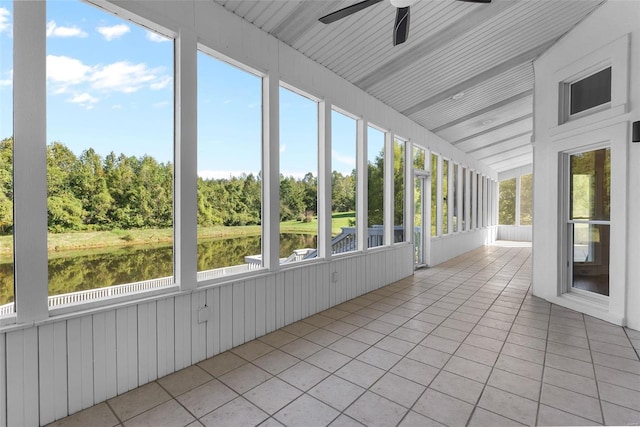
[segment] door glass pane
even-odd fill
[[[570,218],[574,220],[610,220],[610,191],[611,169],[610,164],[611,160],[610,149],[602,149],[578,154],[570,156],[570,183],[571,187],[570,200]]]
[[[610,247],[610,226],[601,224],[577,223],[573,225],[573,269],[572,288],[585,290],[608,296],[609,294],[609,269]]]
[[[611,162],[610,149],[601,149],[570,156],[570,219],[576,223],[569,223],[572,242],[571,254],[572,268],[571,284],[573,288],[585,290],[608,296],[609,290],[610,225],[606,223],[610,220],[610,196]]]

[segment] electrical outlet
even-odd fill
[[[210,320],[210,311],[207,305],[199,309],[198,312],[198,323],[202,323],[206,322]]]

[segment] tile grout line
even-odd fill
[[[498,356],[495,361],[491,368],[491,370],[487,379],[483,386],[482,390],[478,397],[470,415],[465,424],[467,427],[471,421],[481,399],[484,393],[492,374],[493,374],[496,365],[504,347],[506,345],[508,337],[514,325],[518,315],[520,312],[525,300],[531,285],[530,284],[520,304],[518,311],[515,316],[513,322],[511,322],[511,326],[507,332],[507,335],[504,340],[499,352],[498,351]],[[530,262],[531,255],[529,255],[526,260],[522,263],[520,268],[517,270],[520,271],[523,265],[528,261]],[[512,419],[506,416],[501,414],[496,414],[509,419]],[[482,408],[481,409],[494,413],[495,412]],[[505,289],[510,285],[506,284]],[[517,275],[517,271],[513,276]],[[515,394],[514,392],[510,394]]]
[[[582,319],[585,324],[585,330],[589,352],[589,355],[591,359],[591,365],[594,376],[594,382],[596,387],[596,391],[598,400],[598,405],[600,409],[600,413],[603,425],[606,425],[606,421],[604,415],[604,410],[603,410],[598,381],[598,377],[595,370],[595,363],[592,352],[591,347],[591,343],[589,337],[589,333],[585,319],[584,313],[581,315]]]
[[[472,330],[468,332],[463,340],[459,344],[454,351],[447,360],[442,366],[434,377],[427,386],[423,392],[416,400],[407,413],[403,417],[400,422],[407,416],[409,412],[413,411],[413,407],[415,407],[415,404],[419,401],[429,388],[430,385],[444,369],[446,365],[451,359],[455,354],[455,353],[460,347],[464,341],[471,333]],[[493,278],[508,265],[509,261],[507,261],[503,266],[490,277],[486,280],[484,284],[475,290],[465,301],[466,302],[468,301],[476,294]],[[481,318],[481,319],[477,321],[474,325],[474,330],[479,322],[495,303],[495,302],[500,296],[508,286],[508,284],[503,287],[501,293],[497,294],[492,303],[486,310],[485,308],[485,312]],[[472,416],[476,406],[482,394],[482,391],[468,418],[467,423],[468,423]],[[443,297],[461,286],[471,278],[469,278],[452,289],[446,294]],[[457,309],[452,311],[439,325],[440,325],[450,317],[454,313],[458,310]],[[455,399],[462,401],[463,400],[456,398],[458,397],[450,396],[449,394],[438,391],[439,392]],[[498,260],[494,260],[493,262],[487,264],[483,269],[483,270],[487,268]],[[530,256],[521,264],[522,265],[527,262],[527,260]],[[510,260],[516,257],[518,255],[514,255]],[[458,308],[464,304],[463,302]],[[455,274],[451,276],[452,278]],[[484,385],[483,388],[484,391]],[[447,372],[449,371],[444,371]],[[488,377],[487,380],[488,382]]]
[[[540,387],[538,395],[537,409],[536,412],[535,425],[538,425],[539,421],[540,408],[542,404],[541,402],[542,392],[544,381],[544,376],[546,372],[546,366],[547,350],[549,342],[549,334],[551,322],[551,318],[553,309],[553,304],[550,304],[549,307],[548,321],[548,325],[546,333],[545,346],[543,362],[542,376],[540,380]]]

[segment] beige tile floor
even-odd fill
[[[436,267],[418,271],[413,276],[340,305],[57,422],[58,426],[248,426],[252,425],[275,426],[413,426],[588,425],[640,425],[640,334],[548,303],[530,295],[531,248],[499,245],[477,249]]]

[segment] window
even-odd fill
[[[501,225],[516,225],[516,178],[511,178],[500,182],[500,191],[498,211],[498,220]]]
[[[570,116],[607,103],[611,101],[611,67],[609,67],[574,83],[570,84]]]
[[[197,233],[198,279],[202,280],[243,272],[262,267],[261,222],[262,196],[262,176],[261,172],[262,150],[262,78],[215,58],[207,53],[199,50],[197,57],[198,85],[198,146],[197,150],[198,168],[198,229]]]
[[[425,150],[419,147],[414,146],[413,151],[413,166],[414,170],[418,171],[422,171],[426,170],[425,163]]]
[[[466,218],[467,208],[468,203],[467,200],[467,189],[468,169],[463,167],[462,168],[462,199],[461,222],[461,226],[460,231],[467,231],[467,222]]]
[[[449,233],[448,220],[448,206],[449,174],[449,161],[443,159],[442,164],[443,164],[442,173],[442,234],[444,235]]]
[[[405,196],[405,141],[398,139],[394,139],[394,185],[393,189],[394,193],[394,243],[402,242],[406,240],[404,230],[404,218]]]
[[[532,197],[532,174],[520,176],[520,225],[532,225],[533,206],[532,205],[533,198]]]
[[[437,236],[437,212],[438,198],[437,194],[438,184],[438,156],[435,154],[431,154],[431,236],[433,237]]]
[[[318,134],[318,102],[282,86],[280,90],[280,251],[281,264],[310,259],[317,257],[318,222],[317,214]]]
[[[482,208],[482,176],[479,174],[477,174],[476,193],[477,194],[476,199],[476,228],[481,228],[482,226],[481,222],[482,218],[481,214]]]
[[[385,183],[384,178],[384,163],[385,133],[373,127],[369,126],[367,132],[367,141],[368,151],[367,155],[368,167],[367,173],[368,187],[368,193],[367,197],[368,203],[367,221],[368,227],[368,248],[384,245],[384,187]]]
[[[331,117],[332,133],[331,143],[332,147],[331,154],[332,176],[332,253],[337,254],[357,250],[356,207],[356,187],[357,123],[354,119],[334,110]]]
[[[458,225],[459,227],[458,220],[458,193],[459,195],[458,186],[458,164],[454,163],[453,166],[452,177],[453,207],[452,232],[458,232],[459,230]]]
[[[13,38],[12,34],[13,14],[13,1],[0,1],[0,243],[0,316],[14,312],[14,276],[13,253],[13,76]]]
[[[569,183],[570,187],[569,206],[569,217],[568,221],[570,249],[570,289],[587,291],[606,296],[609,296],[609,286],[611,203],[611,150],[607,148],[571,155],[569,157]]]
[[[47,2],[47,125],[48,247],[49,295],[58,295],[58,303],[65,303],[64,294],[83,291],[72,299],[78,301],[99,298],[110,293],[116,294],[173,284],[173,233],[174,45],[173,40],[78,1]],[[99,292],[94,289],[119,285],[119,289]]]

